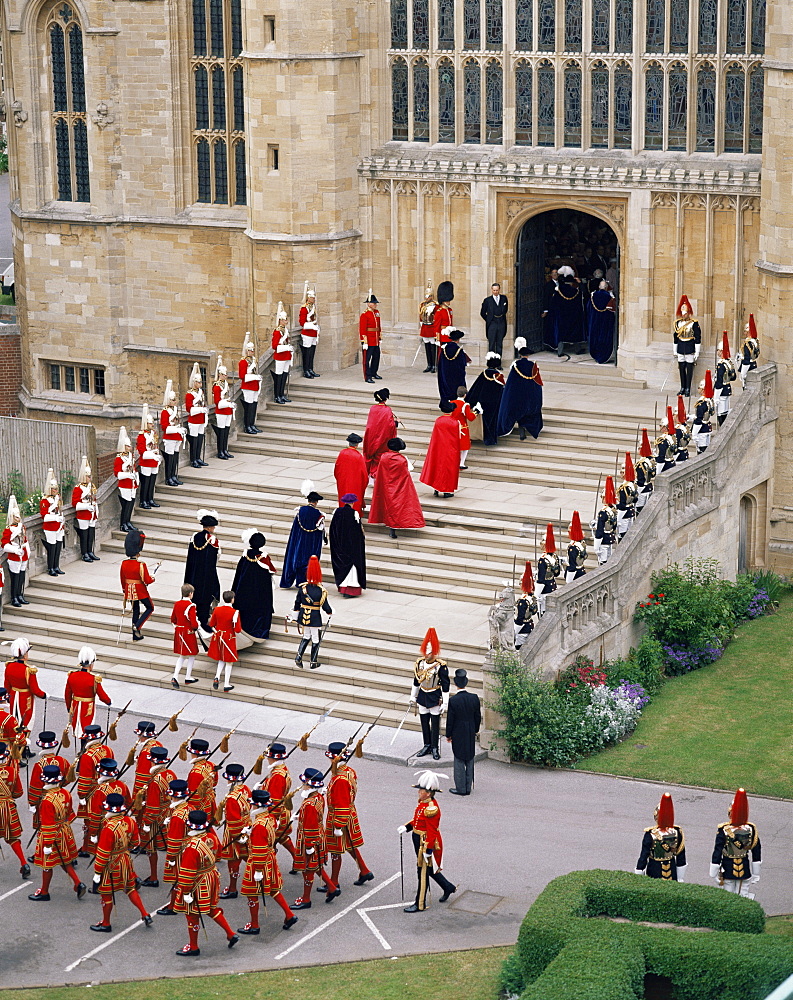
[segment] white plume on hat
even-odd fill
[[[81,665],[92,664],[96,662],[96,653],[91,647],[86,645],[80,648],[78,652],[78,661]]]
[[[16,496],[12,493],[9,497],[7,508],[7,523],[17,523],[21,521],[21,514]]]
[[[279,324],[283,321],[288,321],[288,315],[285,309],[282,301],[279,301],[277,306],[276,323]]]
[[[496,352],[489,351],[486,355],[486,360],[496,359],[501,360],[501,355]],[[522,340],[524,338],[517,338]],[[517,340],[516,342],[516,348],[517,346]]]
[[[12,656],[21,657],[28,653],[31,647],[30,641],[25,637],[20,637],[8,643]]]
[[[573,268],[568,265],[564,265],[558,269],[558,275],[566,277],[574,277],[574,272]]]
[[[434,793],[440,789],[440,779],[448,780],[449,775],[441,774],[428,770],[413,773],[418,777],[415,787],[423,789]]]
[[[246,331],[243,341],[242,351],[243,357],[249,349],[255,352],[255,345],[249,331]]]
[[[315,485],[311,479],[305,479],[302,483],[300,489],[300,493],[306,498],[311,492],[315,492]]]
[[[145,431],[148,425],[153,423],[153,419],[149,412],[148,404],[144,403],[142,407],[141,421],[141,425],[140,427],[141,431]]]
[[[172,403],[176,400],[176,395],[173,389],[173,383],[171,379],[168,379],[165,387],[163,399],[163,408],[167,408]]]
[[[123,452],[126,448],[131,447],[131,442],[125,426],[121,426],[119,429],[117,449],[119,453]]]
[[[257,533],[264,535],[264,532],[257,528],[246,528],[241,532],[240,537],[246,549],[250,548],[250,540],[253,535]]]
[[[90,481],[92,473],[90,465],[88,462],[87,456],[83,455],[82,457],[78,475],[78,480],[81,484],[85,479]]]
[[[44,490],[43,492],[45,496],[49,496],[53,486],[58,492],[60,489],[59,483],[52,468],[50,468],[47,473]]]
[[[199,524],[204,517],[210,517],[214,519],[219,522],[219,516],[216,510],[200,508],[196,513],[196,518]]]
[[[527,342],[525,338],[521,337],[517,337],[515,340],[514,345],[516,351],[519,351],[527,346]]]
[[[227,373],[227,369],[223,362],[222,355],[218,354],[216,363],[215,374],[215,381],[217,381],[219,376],[221,373],[225,376]]]
[[[198,362],[194,362],[189,381],[191,385],[195,381],[202,381],[200,369]]]

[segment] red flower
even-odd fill
[[[658,598],[664,598],[665,595],[662,593],[657,594]]]

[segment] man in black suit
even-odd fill
[[[462,669],[456,669],[454,676],[454,685],[458,690],[449,700],[447,712],[446,733],[447,741],[452,744],[455,786],[450,792],[456,795],[468,795],[472,792],[474,773],[474,759],[476,752],[476,737],[481,725],[481,709],[479,697],[465,690],[468,683],[467,672]]]
[[[508,310],[508,301],[506,296],[501,294],[500,283],[494,283],[491,287],[492,294],[483,301],[479,314],[486,324],[486,334],[488,342],[489,351],[502,356],[502,346],[507,327],[506,318]]]

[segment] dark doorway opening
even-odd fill
[[[525,222],[518,235],[516,254],[516,306],[515,335],[525,338],[530,351],[536,352],[544,349],[544,325],[542,317],[551,271],[565,264],[570,265],[581,282],[596,288],[594,271],[604,269],[604,277],[609,281],[619,302],[620,249],[616,235],[609,225],[593,215],[575,209],[557,209],[538,214]]]

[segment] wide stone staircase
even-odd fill
[[[317,713],[336,703],[335,717],[397,725],[406,708],[413,662],[427,627],[435,625],[449,666],[469,671],[471,690],[481,692],[488,606],[505,581],[519,581],[525,558],[535,559],[550,520],[562,550],[572,509],[579,509],[584,525],[591,517],[599,479],[613,472],[618,452],[634,451],[639,426],[651,427],[659,396],[596,368],[589,372],[540,359],[546,385],[545,428],[539,440],[520,442],[515,433],[491,449],[475,442],[456,497],[442,501],[417,482],[427,527],[390,540],[384,527],[366,526],[368,590],[361,599],[347,601],[335,592],[327,548],[322,560],[335,614],[323,644],[320,670],[301,669],[293,662],[298,636],[283,623],[296,592],[279,590],[275,578],[275,613],[270,640],[244,648],[233,675],[234,693],[216,696]],[[243,547],[239,535],[246,526],[264,530],[273,561],[279,571],[302,480],[309,477],[323,495],[328,524],[336,502],[332,465],[349,432],[363,433],[373,387],[362,382],[357,368],[311,380],[292,378],[290,405],[272,405],[259,415],[257,437],[241,435],[232,446],[234,461],[216,460],[211,431],[207,441],[208,469],[182,469],[182,488],[158,487],[159,510],[135,512],[134,522],[146,532],[145,560],[163,563],[152,591],[156,607],[141,643],[132,643],[128,615],[122,624],[118,567],[123,556],[123,533],[117,532],[102,544],[100,564],[70,563],[63,578],[38,577],[28,587],[29,607],[6,612],[7,635],[26,634],[34,645],[33,661],[64,670],[74,668],[78,646],[88,642],[98,653],[98,672],[109,677],[168,687],[173,660],[170,610],[179,593],[186,551],[198,507],[217,508],[222,552],[219,562],[222,590],[229,586]],[[433,377],[400,368],[383,373],[417,477],[438,408]],[[202,681],[193,690],[208,694],[215,663],[200,655],[194,672]],[[411,715],[404,725],[415,729],[418,721]]]

